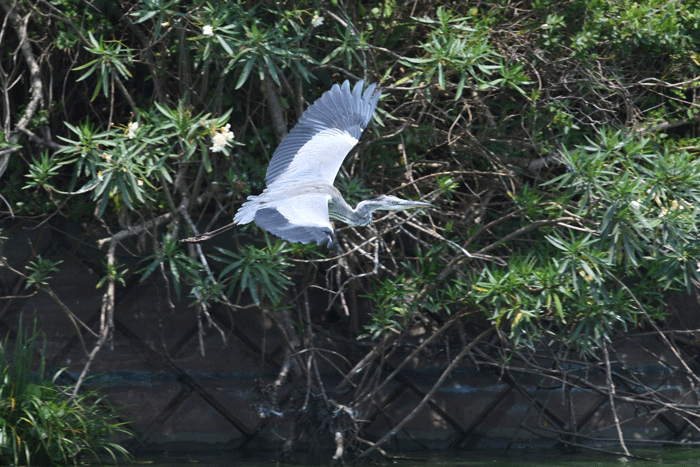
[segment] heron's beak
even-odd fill
[[[431,208],[435,207],[433,204],[424,202],[408,200],[404,200],[401,204],[397,206],[401,209],[420,208]]]

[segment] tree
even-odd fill
[[[601,356],[615,336],[643,327],[655,329],[663,322],[663,298],[670,290],[693,290],[699,277],[697,126],[698,29],[700,10],[694,3],[575,1],[565,3],[549,1],[486,4],[471,2],[375,2],[371,4],[324,6],[316,2],[226,2],[219,5],[173,0],[92,8],[74,0],[1,3],[7,19],[2,32],[3,141],[0,151],[1,197],[12,216],[66,216],[109,229],[104,238],[104,324],[95,353],[109,336],[115,287],[134,276],[142,281],[158,270],[178,296],[187,290],[200,321],[214,305],[236,310],[245,305],[246,294],[282,327],[289,340],[285,369],[305,372],[316,353],[299,354],[299,346],[314,343],[311,318],[301,298],[316,283],[329,292],[327,310],[347,323],[345,337],[373,339],[377,346],[361,360],[366,366],[401,348],[410,330],[421,326],[465,349],[468,335],[481,336],[493,326],[500,350],[481,354],[485,364],[504,369],[513,355],[525,361],[547,345],[561,355]],[[340,173],[341,191],[351,199],[395,189],[429,198],[441,208],[426,215],[386,216],[367,229],[341,229],[339,258],[314,247],[283,244],[252,226],[240,230],[234,247],[207,257],[199,247],[184,248],[175,241],[227,220],[248,194],[260,192],[272,149],[305,108],[331,84],[345,79],[381,82],[385,95],[356,155]],[[372,397],[381,385],[377,379],[342,404],[324,396],[321,400],[344,418]],[[135,234],[150,243],[141,265],[121,265],[119,242]],[[342,422],[341,437],[354,441],[362,429],[351,416]],[[371,303],[370,319],[363,323],[359,310]],[[292,305],[291,310],[278,308],[283,295]]]

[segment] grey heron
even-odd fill
[[[335,242],[335,233],[330,219],[338,220],[353,226],[365,226],[371,223],[373,211],[433,207],[430,203],[401,199],[391,195],[382,195],[374,199],[359,202],[355,210],[348,204],[333,184],[342,163],[351,150],[359,141],[362,132],[370,122],[381,93],[375,84],[370,84],[363,92],[364,80],[358,81],[352,89],[347,79],[341,86],[335,85],[318,99],[303,113],[298,122],[282,140],[273,155],[266,174],[266,187],[260,195],[249,196],[247,200],[235,214],[233,225],[247,224],[254,221],[258,226],[287,241],[306,243],[314,242],[323,246],[332,246]],[[224,227],[209,234],[184,240],[188,242],[201,241],[228,228]]]

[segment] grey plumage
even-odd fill
[[[275,152],[268,168],[265,180],[268,186],[289,169],[291,164],[298,156],[301,149],[321,133],[335,130],[340,135],[346,133],[356,140],[360,140],[360,135],[369,123],[381,93],[380,91],[374,92],[377,85],[372,83],[362,94],[364,81],[358,81],[351,93],[349,81],[345,80],[341,88],[336,84],[304,112],[298,122],[283,139]],[[330,154],[333,167],[337,166],[332,178],[334,178],[347,153],[338,158],[335,154]]]
[[[296,126],[284,137],[274,153],[266,175],[266,188],[260,195],[250,196],[234,216],[234,224],[245,224],[253,221],[262,228],[288,241],[305,243],[314,242],[323,245],[332,245],[335,239],[330,217],[353,225],[364,226],[371,222],[373,211],[377,209],[397,210],[415,207],[431,207],[429,203],[409,201],[386,195],[359,203],[356,209],[352,209],[333,185],[336,175],[346,156],[356,144],[370,121],[380,96],[380,91],[376,91],[377,84],[371,84],[363,91],[364,81],[359,81],[352,89],[346,80],[341,86],[335,85],[304,112]]]

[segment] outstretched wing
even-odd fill
[[[323,246],[329,246],[334,240],[333,229],[329,221],[328,206],[329,195],[321,193],[308,193],[292,197],[286,202],[262,203],[255,214],[254,220],[258,226],[287,241],[306,243],[315,242]]]
[[[273,156],[266,175],[267,187],[261,195],[249,197],[248,201],[240,208],[234,219],[235,224],[243,224],[253,221],[262,228],[288,241],[306,243],[315,242],[321,245],[331,246],[334,241],[334,232],[329,218],[328,203],[331,198],[340,195],[332,185],[343,160],[359,140],[361,133],[369,123],[381,93],[375,92],[377,85],[371,83],[363,93],[364,81],[359,81],[352,90],[347,80],[341,86],[335,85],[304,112],[296,126],[283,139]]]
[[[361,133],[370,121],[380,95],[380,91],[375,93],[376,84],[370,84],[363,93],[364,80],[359,81],[352,90],[347,79],[341,87],[336,84],[304,112],[299,121],[283,139],[274,154],[267,171],[266,180],[267,185],[284,180],[302,180],[307,177],[320,178],[332,185],[343,160],[359,140]]]

